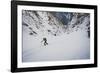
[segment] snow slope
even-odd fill
[[[38,61],[48,61],[63,60],[68,60],[83,59],[89,59],[90,57],[90,50],[89,52],[90,48],[89,50],[90,46],[90,42],[89,44],[90,40],[85,36],[87,36],[86,32],[82,31],[77,31],[70,34],[71,35],[64,34],[60,36],[55,37],[49,36],[47,36],[48,44],[47,46],[43,46],[41,43],[42,38],[41,37],[33,38],[32,36],[28,36],[23,38],[25,40],[22,42],[27,42],[24,44],[23,55],[23,62],[27,62]]]
[[[85,59],[89,59],[90,57],[90,46],[89,29],[89,23],[90,19],[89,14],[79,13],[55,13],[53,12],[31,11],[24,10],[22,11],[23,15],[22,19],[23,31],[23,38],[22,61],[25,62],[45,61],[68,60]],[[44,46],[42,41],[45,36],[47,39],[48,45]],[[65,22],[62,22],[63,19],[65,19]]]

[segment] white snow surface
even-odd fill
[[[50,61],[67,60],[88,59],[90,58],[90,45],[89,41],[90,42],[89,38],[87,38],[87,35],[85,31],[81,30],[73,32],[70,34],[68,34],[66,33],[60,36],[55,36],[57,37],[49,35],[46,36],[48,44],[49,45],[44,46],[43,43],[41,43],[43,37],[41,36],[35,37],[31,36],[26,33],[23,34],[24,38],[23,36],[23,43],[24,41],[23,46],[24,44],[23,49],[23,62],[27,62],[42,61]]]

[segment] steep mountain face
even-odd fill
[[[60,61],[69,60],[90,59],[90,38],[89,40],[90,34],[90,14],[86,13],[82,13],[64,12],[56,12],[38,11],[22,10],[22,32],[23,36],[22,41],[22,48],[23,46],[22,53],[22,62],[31,62],[48,61]],[[46,40],[45,41],[42,39],[46,38]],[[44,45],[46,41],[47,45]]]
[[[75,31],[79,30],[83,30],[87,32],[89,38],[90,36],[90,15],[86,13],[74,13],[72,18],[70,22],[69,20],[67,32],[69,33]]]
[[[66,32],[70,33],[74,30],[75,31],[76,30],[77,31],[79,29],[83,29],[81,30],[87,31],[88,35],[90,32],[90,15],[87,13],[69,13],[71,12],[67,13],[62,12],[60,13],[55,13],[54,16],[55,16],[64,24],[65,28],[63,29],[66,29]]]
[[[37,11],[23,10],[22,13],[22,19],[23,31],[29,34],[29,35],[38,36],[42,36],[40,35],[45,36],[50,35],[54,36],[58,36],[64,33],[67,34],[71,33],[71,32],[79,30],[83,30],[87,32],[89,38],[90,36],[90,15],[87,13],[80,13],[64,12],[53,12],[41,11]]]

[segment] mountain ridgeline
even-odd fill
[[[64,34],[64,33],[66,34],[70,34],[72,32],[80,30],[83,30],[87,32],[88,37],[90,37],[90,14],[88,13],[84,13],[68,12],[56,12],[40,11],[24,10],[22,10],[22,22],[23,32],[24,32],[35,37],[38,36],[42,35],[43,36],[50,35],[54,36],[58,36]]]

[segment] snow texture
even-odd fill
[[[56,12],[38,11],[22,10],[22,33],[23,31],[22,40],[23,45],[22,54],[22,62],[29,62],[46,61],[54,61],[71,60],[88,59],[90,58],[90,14],[88,13],[81,13],[63,12]],[[48,45],[45,46],[43,40],[44,36],[47,40]]]

